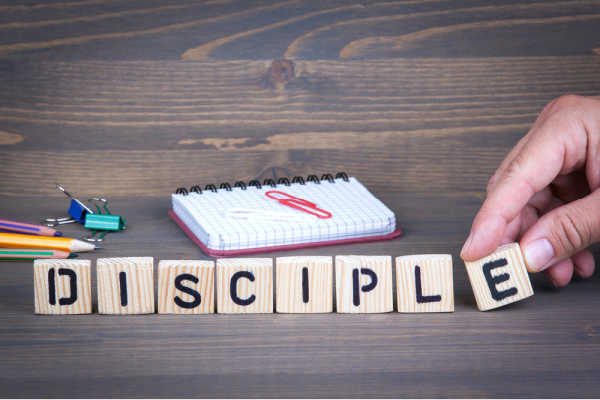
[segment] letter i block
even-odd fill
[[[218,259],[216,265],[217,287],[217,313],[273,313],[273,262],[271,258],[240,258],[238,259]]]
[[[332,257],[312,256],[305,257],[280,257],[276,259],[276,312],[281,313],[324,313],[333,312],[333,266]]]
[[[533,291],[522,254],[518,243],[513,243],[499,247],[491,255],[473,262],[465,262],[466,267],[479,310],[484,311],[500,307],[504,305],[519,301],[533,295]]]
[[[454,305],[452,255],[410,255],[396,258],[397,294],[398,311],[404,313],[427,312],[454,312]]]
[[[160,260],[158,267],[158,312],[162,314],[198,314],[214,312],[214,277],[215,265],[214,261],[182,260]]]
[[[91,280],[91,260],[49,259],[39,259],[34,261],[35,314],[88,314],[92,312]]]
[[[348,255],[346,256],[336,256],[335,262],[336,278],[337,313],[379,313],[393,311],[393,286],[391,256],[364,256]]]
[[[98,311],[101,314],[143,314],[154,313],[154,296],[153,263],[153,257],[129,257],[125,258],[101,258],[97,260]]]

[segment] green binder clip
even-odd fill
[[[105,235],[109,232],[113,231],[118,231],[126,229],[126,220],[120,216],[111,213],[107,206],[108,201],[106,199],[97,197],[87,200],[93,203],[98,213],[88,213],[85,218],[84,228],[91,230],[91,236],[84,238],[89,241],[96,242],[103,241]],[[103,203],[101,208],[98,202]]]

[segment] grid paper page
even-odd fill
[[[221,188],[217,192],[205,191],[201,193],[179,194],[172,194],[173,210],[188,227],[208,248],[216,250],[234,250],[345,239],[388,234],[395,230],[395,216],[381,201],[376,198],[359,182],[354,177],[348,180],[336,179],[333,183],[326,180],[318,182],[295,183],[288,186],[280,184],[275,187],[271,186],[241,188],[234,188],[230,191]],[[331,213],[331,218],[323,219],[282,204],[264,194],[272,189],[315,203],[318,207]],[[241,208],[278,213],[304,216],[302,220],[283,221],[267,220],[249,220],[233,218],[227,215],[227,210]]]

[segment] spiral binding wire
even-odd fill
[[[180,194],[187,195],[192,192],[200,194],[204,191],[209,191],[216,192],[223,189],[227,191],[231,191],[235,188],[241,188],[241,190],[246,190],[250,188],[260,189],[264,186],[277,187],[277,185],[282,185],[289,186],[292,184],[297,183],[301,185],[304,185],[310,182],[319,184],[323,181],[327,181],[330,183],[335,183],[337,179],[341,179],[346,182],[349,180],[348,175],[344,172],[338,172],[335,177],[331,174],[323,174],[319,180],[318,175],[308,175],[306,179],[301,176],[294,176],[291,180],[286,177],[279,178],[276,183],[273,179],[268,178],[264,180],[262,184],[257,180],[252,180],[247,183],[240,181],[235,182],[233,186],[227,182],[220,183],[218,189],[215,184],[206,184],[203,190],[200,185],[194,185],[189,188],[189,190],[184,187],[180,187],[176,189],[175,194]]]

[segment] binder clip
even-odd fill
[[[82,203],[81,201],[75,198],[60,185],[56,184],[57,189],[64,193],[66,196],[70,198],[70,202],[68,210],[70,217],[54,218],[46,218],[44,221],[45,225],[49,226],[53,226],[70,223],[77,222],[84,223],[87,214],[93,214],[93,211]]]
[[[102,242],[107,234],[112,231],[118,231],[126,229],[126,220],[120,216],[112,214],[108,208],[108,201],[104,198],[96,197],[88,200],[88,202],[94,203],[97,213],[88,213],[85,218],[84,227],[91,231],[91,235],[83,239],[92,242]],[[103,203],[101,208],[98,203]]]

